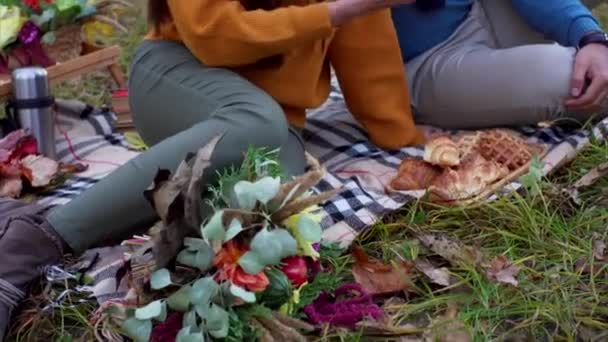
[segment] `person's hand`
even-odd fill
[[[569,110],[585,113],[593,113],[599,111],[604,101],[608,101],[608,47],[600,44],[589,44],[581,49],[576,55],[573,75],[571,83],[571,94],[572,98],[566,101],[566,105]],[[584,89],[588,81],[589,82],[586,90]]]
[[[372,11],[390,8],[397,6],[416,3],[416,0],[338,0],[328,3],[331,21],[334,26],[338,26],[347,21],[355,17],[366,14]]]

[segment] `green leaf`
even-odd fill
[[[225,242],[229,241],[236,237],[243,230],[241,222],[236,218],[234,219],[233,219],[227,231],[226,230],[226,235],[224,239]]]
[[[256,274],[262,271],[266,266],[273,265],[278,265],[283,258],[297,254],[297,242],[286,229],[276,229],[269,231],[266,227],[255,235],[250,245],[250,251],[240,257],[238,263],[248,274]]]
[[[241,299],[247,303],[252,303],[256,302],[256,298],[255,294],[244,289],[243,288],[233,284],[230,287],[230,292],[235,296]]]
[[[184,244],[187,248],[188,251],[198,251],[210,246],[209,245],[205,240],[197,238],[192,238],[188,237],[184,239]]]
[[[206,303],[204,304],[196,305],[194,308],[195,312],[197,313],[199,317],[204,318],[208,316],[211,306],[211,304],[210,303]]]
[[[283,258],[297,254],[297,242],[286,229],[275,229],[271,231],[267,229],[263,229],[257,233],[253,239],[250,246],[251,250],[259,256],[261,262],[267,265],[278,265]]]
[[[56,41],[56,35],[54,31],[49,31],[42,36],[41,40],[44,44],[51,45]]]
[[[192,330],[190,326],[186,326],[179,331],[176,337],[176,342],[204,342],[205,340],[204,335],[200,332],[191,332]]]
[[[226,233],[223,223],[223,211],[220,210],[214,213],[210,220],[201,228],[201,235],[208,241],[212,241],[214,240],[219,241],[223,241]]]
[[[162,268],[152,273],[150,282],[151,286],[152,289],[157,290],[162,289],[172,284],[170,272],[165,268]]]
[[[142,320],[147,320],[154,319],[161,322],[165,320],[167,315],[166,304],[163,300],[157,300],[141,308],[135,309],[135,318]]]
[[[55,9],[53,8],[47,8],[40,14],[42,15],[32,15],[31,18],[32,22],[38,27],[43,27],[55,17],[56,13]]]
[[[307,215],[300,215],[298,219],[297,226],[298,230],[301,235],[306,241],[315,243],[321,240],[322,236],[322,229],[320,224]]]
[[[197,318],[196,314],[197,315],[196,311],[193,310],[186,313],[183,318],[183,322],[182,323],[184,327],[198,327]]]
[[[259,257],[256,253],[249,251],[240,257],[238,263],[244,271],[248,273],[253,275],[258,273],[262,271],[266,266],[261,262]]]
[[[190,292],[190,302],[195,305],[209,305],[214,297],[218,294],[220,289],[218,284],[216,282],[212,277],[206,277],[198,280],[192,285],[192,289]]]
[[[265,205],[273,198],[276,196],[280,188],[280,178],[265,177],[253,183],[246,181],[240,181],[235,185],[234,190],[238,200],[240,208],[246,210],[252,210],[255,206],[257,202],[259,202]]]
[[[124,321],[121,326],[125,333],[131,338],[137,342],[148,342],[150,338],[152,330],[152,322],[149,320],[140,320],[136,318],[132,317]]]
[[[187,285],[188,286],[184,286],[167,298],[166,302],[169,307],[173,310],[177,311],[184,312],[188,310],[190,305],[190,296],[191,286]]]
[[[228,312],[219,306],[214,304],[211,308],[207,317],[206,318],[205,326],[208,330],[209,334],[216,338],[224,338],[228,335],[229,323],[229,316]]]
[[[214,253],[211,247],[207,242],[201,239],[187,238],[184,241],[186,248],[179,253],[177,257],[177,262],[184,265],[197,268],[203,272],[208,270],[212,265]]]

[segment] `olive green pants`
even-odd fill
[[[129,80],[130,104],[135,124],[141,136],[150,148],[115,171],[66,205],[54,208],[48,217],[50,223],[76,253],[107,240],[127,237],[139,231],[147,229],[157,218],[150,204],[145,200],[143,193],[151,184],[158,169],[163,168],[174,171],[187,154],[195,152],[218,134],[223,134],[212,157],[212,168],[205,173],[204,186],[212,182],[217,170],[240,164],[246,149],[250,146],[281,148],[281,160],[287,175],[301,174],[305,168],[304,147],[298,132],[289,127],[281,107],[268,95],[247,80],[228,70],[203,66],[183,45],[172,42],[143,42],[135,54]]]

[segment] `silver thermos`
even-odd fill
[[[16,125],[20,128],[24,129],[37,139],[39,153],[51,159],[56,159],[56,147],[53,106],[54,100],[50,94],[49,87],[48,72],[43,68],[34,66],[15,69],[12,73],[13,97],[9,103],[12,108]]]

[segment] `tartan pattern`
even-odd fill
[[[315,189],[322,192],[342,186],[343,191],[323,206],[324,216],[322,223],[326,239],[350,241],[360,232],[383,216],[399,208],[418,197],[422,193],[386,193],[384,185],[396,171],[402,159],[409,157],[422,157],[423,147],[411,147],[393,151],[381,150],[369,141],[365,132],[347,111],[338,82],[333,78],[331,96],[324,105],[317,109],[309,111],[307,125],[303,132],[306,149],[322,163],[328,172]],[[71,138],[71,151],[64,136],[58,136],[58,154],[63,162],[75,163],[74,153],[81,158],[92,158],[98,150],[114,146],[113,156],[132,153],[125,160],[137,154],[130,151],[124,137],[113,129],[114,113],[97,110],[84,121],[60,113],[58,121]],[[543,160],[547,174],[569,161],[584,147],[588,144],[592,135],[601,141],[608,133],[608,118],[598,124],[591,130],[570,130],[558,127],[543,128],[533,127],[522,127],[517,129],[532,142],[548,144],[549,151]],[[57,204],[65,203],[93,185],[114,168],[96,171],[96,165],[92,164],[87,176],[74,177],[61,186],[44,193],[43,202]],[[503,188],[503,193],[519,189],[521,185],[515,182]],[[82,132],[90,132],[85,136]]]

